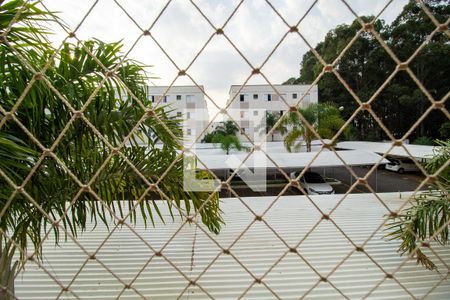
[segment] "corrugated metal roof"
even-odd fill
[[[269,158],[261,151],[256,151],[252,153],[241,153],[228,155],[224,154],[211,154],[209,149],[196,151],[195,154],[198,158],[198,162],[197,166],[199,169],[218,170],[242,167],[241,164],[245,159],[244,167],[251,168],[302,168],[306,166],[315,167],[335,167],[350,166],[373,165],[378,163],[385,164],[389,162],[376,153],[364,150],[323,151],[318,154],[314,152],[286,153],[271,153]]]
[[[270,153],[289,153],[286,148],[283,141],[265,141],[260,145],[264,150],[265,152]],[[220,148],[220,144],[210,143],[196,143],[193,149],[196,151],[208,150],[210,154],[223,154],[226,152]],[[331,143],[331,140],[327,139],[321,140],[315,140],[311,141],[312,152],[316,152],[320,150],[323,144],[322,141],[326,143]],[[258,145],[262,142],[254,142],[254,144],[247,142],[243,141],[241,145],[251,148],[255,144]],[[240,151],[233,148],[229,152],[233,154],[242,153],[246,153],[246,151]],[[299,152],[306,152],[306,144],[303,142]]]
[[[337,148],[357,150],[365,150],[369,149],[375,153],[384,154],[389,151],[389,155],[395,156],[406,157],[410,157],[403,147],[399,146],[394,146],[390,151],[388,150],[392,147],[392,143],[384,142],[377,142],[355,141],[349,141],[345,142],[341,142],[337,143]],[[434,151],[439,147],[423,145],[406,144],[402,144],[408,151],[414,157],[418,159],[428,159],[434,155]]]
[[[214,263],[197,281],[200,287],[207,291],[209,296],[197,286],[190,287],[183,295],[182,299],[236,299],[255,281],[243,266],[258,278],[270,270],[263,280],[263,284],[256,284],[244,295],[245,299],[272,299],[277,298],[265,287],[264,283],[281,299],[297,299],[316,286],[305,299],[338,299],[343,298],[360,299],[384,278],[384,274],[374,261],[387,272],[393,272],[404,260],[396,251],[399,242],[389,242],[383,239],[384,232],[379,230],[364,248],[372,261],[363,252],[355,252],[328,278],[330,282],[319,282],[319,276],[295,253],[286,253],[288,248],[264,222],[256,221],[237,243],[232,244],[254,219],[254,215],[237,199],[222,199],[223,214],[226,223],[220,234],[214,237],[223,248],[231,247],[230,252],[241,262],[243,267],[230,255],[223,254],[218,246],[201,230],[187,223],[162,252],[175,265],[189,277],[194,279],[215,259]],[[275,203],[263,218],[290,247],[303,240],[297,252],[317,271],[324,277],[353,251],[354,247],[330,221],[321,220],[321,214],[305,196],[283,196]],[[164,258],[155,256],[148,262],[154,252],[128,228],[124,227],[114,232],[95,257],[128,284],[141,271],[140,275],[132,285],[143,296],[150,299],[176,299],[189,283]],[[71,240],[55,248],[52,240],[44,244],[44,267],[66,286],[83,264],[87,263],[70,288],[82,299],[115,299],[123,289],[123,285],[95,260],[86,260],[87,256]],[[331,215],[332,219],[355,244],[360,245],[381,225],[388,211],[372,194],[350,194]],[[444,278],[449,270],[442,263],[450,264],[450,247],[434,247],[443,261],[436,260],[442,274],[424,269],[409,260],[394,277],[417,298],[421,298]],[[26,270],[16,279],[16,289],[19,299],[54,299],[61,290],[45,272],[29,261]],[[158,221],[155,227],[144,228],[142,221],[137,221],[136,230],[148,244],[159,250],[180,227],[181,221],[177,219],[164,225]],[[393,279],[387,279],[373,293],[369,299],[412,299],[410,295]],[[95,230],[82,234],[78,240],[89,252],[93,252],[109,234],[105,227],[99,226]],[[257,214],[261,214],[273,201],[274,197],[243,198],[244,202]],[[311,196],[315,204],[326,213],[332,209],[343,195]],[[429,295],[428,299],[450,299],[450,282],[445,278],[442,283]],[[406,197],[399,199],[397,194],[378,194],[392,210],[403,203]],[[126,289],[119,299],[142,299],[131,289]],[[61,299],[75,299],[70,293],[65,293]],[[307,232],[320,221],[311,234],[306,237]],[[281,261],[271,270],[272,265],[282,257]],[[332,285],[341,291],[342,296]]]

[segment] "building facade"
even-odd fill
[[[185,142],[190,143],[194,142],[200,134],[200,138],[196,141],[199,142],[205,134],[202,133],[207,126],[209,121],[209,117],[206,103],[203,91],[204,90],[203,86],[198,87],[196,86],[173,86],[169,88],[168,86],[148,86],[148,97],[155,105],[162,106],[168,105],[173,111],[169,113],[183,120],[182,124],[183,128]]]
[[[273,87],[269,85],[246,85],[241,89],[241,85],[232,85],[229,92],[228,107],[231,116],[240,124],[241,130],[239,136],[242,141],[248,141],[248,137],[245,137],[244,133],[253,140],[258,140],[253,138],[261,134],[265,134],[266,126],[259,124],[261,121],[265,122],[265,116],[266,112],[274,115],[278,117],[288,111],[290,106],[296,105],[300,100],[299,107],[303,108],[313,103],[318,103],[318,92],[317,85],[312,86],[308,85],[273,85]],[[281,141],[283,138],[279,132],[275,131],[273,135],[267,137],[267,141]]]

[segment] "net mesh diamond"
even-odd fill
[[[305,44],[324,68],[309,87],[308,91],[318,84],[325,74],[333,74],[358,106],[342,128],[329,140],[324,140],[311,124],[296,110],[298,116],[323,146],[304,169],[308,169],[323,151],[333,151],[349,173],[356,179],[344,194],[335,197],[336,201],[321,203],[305,193],[305,201],[297,205],[299,209],[280,217],[280,207],[289,200],[286,193],[292,188],[304,189],[294,185],[286,171],[279,167],[269,152],[261,150],[288,182],[277,196],[265,198],[259,202],[245,198],[231,185],[232,173],[219,188],[226,188],[234,199],[224,210],[229,216],[220,235],[213,235],[202,223],[197,212],[189,214],[180,209],[181,221],[166,224],[158,223],[152,228],[130,220],[148,193],[157,192],[167,203],[172,201],[159,186],[160,182],[191,147],[179,144],[183,150],[156,182],[151,182],[127,156],[124,150],[129,139],[133,138],[146,118],[153,118],[177,140],[177,133],[173,133],[154,112],[154,107],[148,107],[127,87],[128,92],[143,113],[142,117],[120,144],[112,144],[84,113],[108,77],[113,78],[125,86],[117,72],[121,64],[110,70],[105,67],[89,48],[84,48],[105,73],[105,78],[81,108],[76,108],[56,89],[46,73],[51,61],[59,56],[64,42],[70,40],[78,41],[77,33],[84,25],[100,1],[94,1],[77,25],[70,29],[61,19],[55,19],[55,24],[67,34],[46,65],[39,69],[9,42],[3,41],[34,75],[11,110],[0,107],[0,130],[8,121],[16,124],[41,150],[40,157],[23,182],[17,183],[0,168],[0,178],[9,184],[13,191],[0,212],[0,218],[19,193],[48,219],[50,226],[44,231],[41,245],[46,249],[43,260],[38,259],[36,251],[17,249],[28,260],[17,269],[15,279],[20,290],[21,277],[30,272],[36,275],[33,287],[39,290],[39,278],[45,278],[45,284],[40,288],[52,291],[48,299],[89,299],[91,295],[84,287],[100,278],[106,285],[97,288],[115,292],[115,299],[150,299],[155,291],[168,298],[226,298],[253,298],[257,299],[314,298],[316,292],[325,286],[331,298],[361,298],[382,297],[386,290],[400,294],[405,298],[422,299],[430,295],[443,284],[447,284],[449,255],[440,248],[429,245],[428,252],[444,266],[445,271],[418,292],[403,274],[418,267],[411,266],[411,258],[392,253],[394,264],[379,258],[373,241],[383,236],[383,227],[390,217],[399,213],[430,182],[434,182],[439,173],[448,167],[448,161],[434,174],[429,174],[403,145],[408,137],[432,111],[440,111],[450,120],[450,115],[445,106],[449,93],[436,100],[408,66],[426,45],[426,41],[416,49],[406,61],[401,61],[374,28],[373,23],[394,1],[387,1],[374,19],[367,23],[356,13],[350,1],[340,0],[341,5],[360,23],[360,29],[332,62],[327,62],[314,48],[302,32],[302,23],[319,1],[313,1],[297,22],[289,23],[271,0],[261,1],[284,26],[285,32],[259,65],[254,64],[226,29],[245,3],[239,0],[229,15],[221,25],[211,19],[200,1],[186,1],[187,7],[204,21],[205,30],[209,35],[186,65],[178,63],[153,33],[154,28],[170,7],[172,1],[167,1],[149,24],[144,26],[136,20],[123,1],[114,0],[110,2],[139,30],[140,34],[125,54],[124,59],[145,40],[158,48],[172,65],[177,74],[162,96],[166,95],[181,77],[187,78],[204,93],[205,97],[218,111],[203,132],[197,133],[197,143],[220,114],[224,114],[239,127],[239,122],[227,111],[235,98],[224,107],[205,90],[190,71],[216,36],[221,36],[248,67],[248,75],[240,85],[239,94],[254,76],[258,76],[274,90],[286,107],[291,107],[266,72],[266,66],[288,37],[295,36]],[[371,34],[397,66],[367,102],[363,101],[341,75],[336,65],[362,34]],[[402,138],[397,139],[373,109],[379,95],[400,71],[406,73],[424,95],[430,106]],[[368,113],[391,141],[390,150],[360,178],[332,146],[352,122],[362,112]],[[15,115],[32,86],[38,84],[46,85],[70,111],[71,115],[65,127],[54,141],[40,141]],[[367,183],[382,161],[396,147],[402,147],[411,157],[424,175],[424,180],[403,201],[388,202]],[[83,181],[74,174],[53,151],[64,143],[66,131],[77,122],[82,122],[103,142],[109,153],[101,167],[93,172],[89,181]],[[122,216],[104,201],[91,187],[114,156],[120,157],[144,182],[146,190]],[[68,203],[64,214],[57,216],[48,214],[38,201],[30,196],[25,188],[44,161],[51,158],[80,189]],[[101,224],[91,232],[76,237],[61,224],[72,212],[73,207],[83,193],[88,193],[98,202],[100,208],[114,216],[108,229]],[[384,216],[368,225],[358,216],[350,216],[345,208],[357,203],[353,192],[362,187],[368,190],[372,203],[378,207],[377,214]],[[350,292],[339,275],[347,271],[348,279],[356,281],[367,269],[375,270],[370,287],[356,295]],[[435,26],[427,41],[439,32],[449,37],[448,22],[441,25],[422,1],[416,1]],[[60,248],[53,248],[53,227],[57,227],[68,239]],[[76,267],[53,269],[52,264],[58,265],[58,259],[64,259],[64,253],[74,258]],[[258,249],[258,231],[273,242],[268,249]],[[320,249],[324,260],[331,261],[326,269],[318,262],[310,248]],[[260,146],[244,133],[252,148],[246,158]],[[294,274],[283,286],[282,271]],[[333,235],[325,239],[319,232],[321,228]],[[297,280],[295,272],[307,274],[307,279]],[[10,233],[2,232],[2,236],[11,241]],[[232,276],[228,268],[239,274],[239,279]],[[295,106],[303,104],[304,96],[299,98]],[[366,228],[358,235],[354,227]],[[163,105],[161,96],[154,106]],[[15,295],[1,287],[13,298],[20,299]],[[367,219],[375,218],[371,212],[367,212]],[[273,133],[281,118],[266,137]],[[441,226],[440,231],[449,226],[448,222]],[[233,287],[229,291],[219,283]],[[297,287],[290,295],[289,286]],[[291,224],[287,226],[280,220],[284,219]],[[16,20],[9,24],[10,31]],[[160,270],[161,277],[153,270]],[[23,13],[18,11],[16,19]],[[43,9],[48,9],[43,1]]]

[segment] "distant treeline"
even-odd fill
[[[382,40],[392,51],[400,62],[408,62],[408,66],[432,97],[438,101],[443,99],[445,109],[449,110],[449,103],[445,101],[449,95],[450,65],[450,42],[448,26],[437,26],[416,1],[410,1],[395,20],[389,26],[383,19],[377,19],[373,24],[373,28]],[[368,101],[396,69],[397,65],[368,28],[364,28],[356,19],[351,25],[343,24],[329,31],[324,40],[314,48],[327,64],[331,64],[361,29],[361,34],[333,67],[363,103]],[[372,110],[396,138],[401,138],[412,128],[418,119],[427,112],[431,104],[426,95],[412,79],[406,71],[402,69],[392,78],[371,104]],[[326,72],[318,83],[320,102],[332,102],[343,108],[343,115],[346,119],[350,118],[359,105],[333,72]],[[409,140],[426,144],[437,138],[444,139],[450,138],[450,121],[441,109],[434,109],[426,117],[408,136]],[[353,138],[364,140],[383,140],[389,137],[368,111],[360,111],[352,121]],[[286,84],[312,83],[325,69],[311,50],[303,56],[299,77],[287,79]],[[445,23],[450,15],[450,1],[424,1],[428,9],[440,24]],[[372,22],[374,16],[362,17],[365,23]],[[416,54],[416,49],[422,47]]]

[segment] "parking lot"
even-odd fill
[[[400,174],[385,170],[377,170],[375,174],[375,170],[368,179],[368,185],[376,192],[397,192],[412,191],[416,189],[425,178],[421,173],[415,172]],[[327,176],[332,177],[342,182],[342,184],[334,186],[336,193],[345,193],[354,182],[355,178],[352,177],[347,169],[343,168],[335,168],[332,171],[334,176],[330,176],[329,172],[325,172]],[[370,169],[361,167],[353,167],[352,169],[358,177],[364,177]],[[351,193],[365,193],[370,192],[369,189],[363,186],[359,185]],[[426,186],[422,187],[426,189]]]
[[[399,192],[414,191],[425,178],[421,173],[413,172],[400,174],[385,170],[376,170],[369,177],[367,183],[374,191],[379,193],[390,192]],[[313,168],[311,171],[317,172],[325,177],[333,178],[339,181],[339,184],[333,184],[333,188],[337,194],[345,194],[355,181],[355,179],[346,168],[342,167],[337,168]],[[267,191],[263,192],[255,192],[246,187],[242,183],[236,184],[232,184],[233,189],[240,197],[249,196],[274,196],[279,194],[283,189],[286,183],[279,180],[275,182],[269,179]],[[362,167],[352,167],[353,172],[359,177],[364,177],[370,169]],[[350,193],[370,193],[370,191],[366,186],[358,185]],[[285,191],[285,195],[297,195],[302,193],[294,188],[290,188]],[[229,191],[223,190],[220,197],[234,197],[235,195]],[[423,185],[421,189],[427,189],[427,185]],[[278,179],[283,177],[279,174]]]

